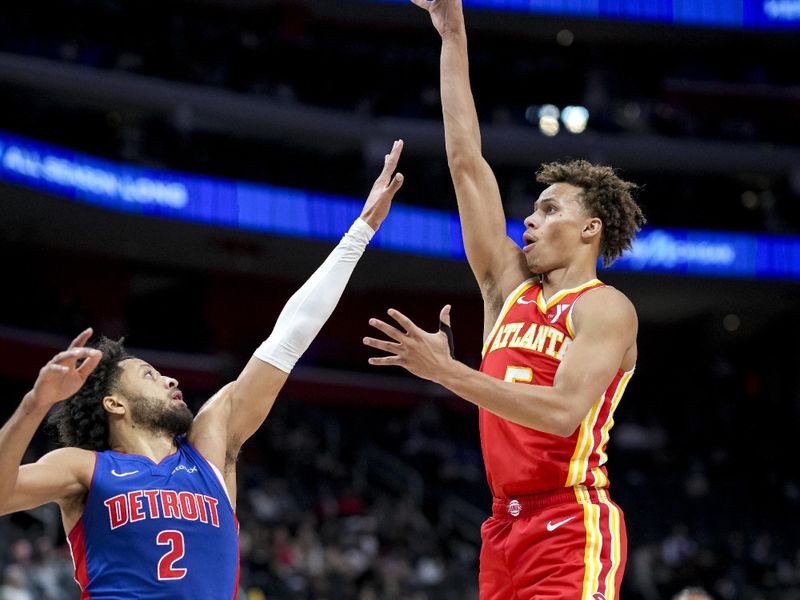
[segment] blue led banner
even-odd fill
[[[359,214],[364,201],[321,193],[132,166],[101,159],[25,138],[0,132],[0,180],[112,210],[311,239],[337,240]],[[800,236],[773,236],[736,233],[648,228],[642,231],[631,252],[614,264],[614,270],[701,276],[800,280]],[[458,217],[455,213],[396,204],[390,217],[373,240],[373,245],[392,251],[459,260],[465,259]],[[509,236],[521,243],[523,228],[522,222],[508,221]]]
[[[133,166],[101,159],[0,131],[0,179],[74,200],[114,210],[155,217],[170,218],[213,225],[261,231],[274,234],[325,240],[338,240],[360,213],[364,201],[321,193]],[[437,257],[462,259],[464,254],[457,214],[396,204],[392,210],[392,217],[381,228],[371,245],[396,251]]]
[[[464,7],[573,17],[639,21],[666,24],[754,29],[785,29],[800,28],[800,0],[463,0]],[[377,0],[384,2],[408,3],[408,0]]]

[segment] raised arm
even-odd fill
[[[404,331],[374,318],[369,323],[386,334],[392,341],[365,338],[364,344],[389,352],[390,356],[369,359],[372,365],[399,365],[418,376],[438,383],[470,402],[512,422],[548,433],[566,437],[574,432],[591,408],[604,393],[619,369],[630,370],[634,366],[636,355],[637,318],[632,304],[623,294],[612,288],[602,288],[584,297],[575,307],[576,337],[558,368],[552,387],[505,382],[470,368],[450,357],[445,333],[426,333],[398,311],[389,311]],[[449,314],[444,310],[440,318],[449,324]]]
[[[38,506],[53,501],[61,502],[82,495],[90,482],[92,458],[91,452],[73,448],[57,450],[45,456],[37,463],[21,466],[23,456],[40,424],[52,406],[77,392],[100,360],[101,354],[98,350],[86,348],[85,344],[91,336],[93,330],[87,329],[74,339],[68,349],[56,355],[41,370],[32,390],[25,395],[19,407],[0,431],[0,514],[5,514]]]
[[[399,172],[392,177],[403,147],[402,141],[397,141],[385,159],[383,170],[375,182],[359,217],[334,250],[312,276],[289,300],[282,311],[269,338],[258,348],[236,381],[226,386],[205,405],[197,415],[189,438],[211,461],[224,470],[227,478],[235,473],[232,467],[241,446],[263,423],[295,363],[311,343],[334,310],[354,269],[366,246],[387,215],[393,198],[402,185],[403,177]],[[236,487],[228,480],[229,491]]]
[[[428,11],[432,21],[442,40],[440,75],[447,158],[456,193],[467,259],[480,286],[487,305],[487,318],[490,306],[499,312],[506,295],[530,275],[519,245],[507,237],[505,217],[498,185],[491,168],[482,156],[479,124],[470,84],[466,33],[461,0],[411,0],[414,4]]]

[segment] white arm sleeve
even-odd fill
[[[287,373],[291,371],[297,361],[311,343],[334,310],[357,263],[375,232],[366,222],[359,218],[353,224],[336,247],[317,270],[288,301],[279,316],[271,334],[255,351],[254,356]]]

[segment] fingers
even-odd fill
[[[395,174],[395,175],[390,183],[387,187],[392,193],[396,193],[402,186],[404,180],[404,176],[399,172]]]
[[[79,347],[77,348],[71,348],[57,354],[51,359],[50,364],[63,365],[69,367],[74,367],[77,361],[81,359],[87,359],[90,357],[97,357],[98,361],[101,355],[100,351],[92,348]]]
[[[400,348],[400,344],[383,340],[368,337],[363,338],[363,343],[368,346],[387,352],[397,355]]]
[[[78,368],[77,371],[84,380],[92,373],[99,363],[102,357],[102,353],[100,351],[96,351],[89,355],[81,364]]]
[[[404,141],[401,139],[399,139],[394,141],[392,148],[386,159],[387,164],[393,165],[393,169],[397,165],[404,146]]]
[[[383,357],[373,357],[368,359],[368,363],[372,365],[383,366],[395,365],[402,366],[400,362],[400,358],[397,354],[400,348],[400,344],[368,337],[364,337],[362,342],[366,345],[392,354],[391,356]],[[397,330],[382,322],[375,319],[371,319],[370,324],[380,329],[392,337],[402,335]],[[379,327],[375,322],[378,323],[384,327]]]
[[[70,343],[69,348],[72,348],[85,346],[86,342],[90,339],[93,333],[93,328],[89,327],[82,332]]]
[[[407,333],[410,333],[417,328],[414,322],[404,315],[395,309],[389,309],[387,312],[392,318],[399,323]]]
[[[389,154],[385,155],[385,161],[383,169],[376,182],[384,185],[384,187],[389,187],[391,183],[390,180],[391,175],[396,168],[403,148],[403,140],[400,139],[395,141]]]
[[[369,324],[377,329],[392,339],[401,343],[406,334],[400,331],[394,327],[378,319],[373,318],[369,320]]]
[[[450,322],[450,314],[451,306],[446,304],[440,312],[439,330],[446,338],[451,358],[455,358],[453,333]]]
[[[42,371],[46,373],[48,372],[61,375],[68,373],[70,369],[67,366],[58,364],[49,364],[44,367]]]
[[[379,366],[402,366],[400,362],[400,357],[396,356],[391,356],[387,357],[377,357],[369,358],[368,361],[369,364]]]
[[[451,325],[450,314],[451,308],[450,304],[444,306],[440,312],[440,321],[449,327]]]

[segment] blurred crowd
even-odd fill
[[[334,406],[284,396],[260,433],[246,445],[239,464],[242,575],[240,598],[251,600],[427,600],[476,598],[480,524],[490,505],[483,474],[474,412],[444,407],[433,399],[423,399],[409,408]],[[689,412],[700,396],[678,400],[656,420],[653,407],[636,406],[666,400],[641,396],[648,384],[631,389],[620,409],[610,451],[611,492],[626,514],[630,546],[622,596],[627,600],[670,599],[685,588],[700,587],[718,600],[792,600],[800,598],[800,525],[794,516],[800,504],[800,480],[778,453],[783,445],[767,438],[761,424],[745,407],[755,401],[768,410],[771,400],[756,386],[728,396],[739,377],[724,373],[713,382],[721,393],[703,398],[706,407]],[[24,514],[0,519],[0,532],[7,541],[0,552],[4,580],[0,600],[58,600],[77,597],[68,553],[54,515]],[[724,411],[738,439],[753,436],[742,448],[716,446],[726,436],[712,430],[696,431],[691,422],[716,411]],[[767,462],[754,460],[756,454],[774,458]]]

